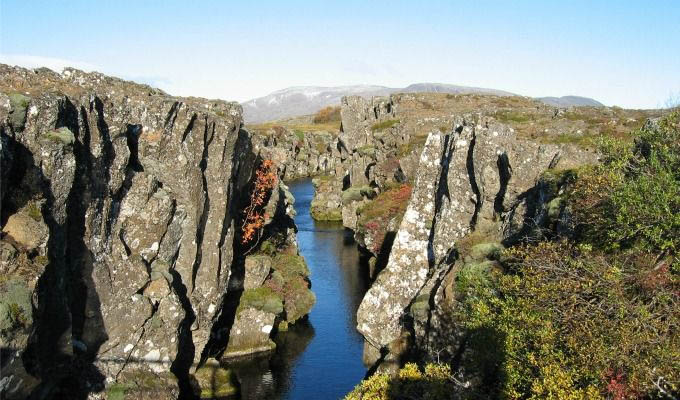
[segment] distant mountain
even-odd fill
[[[292,87],[277,91],[265,96],[247,101],[242,103],[244,114],[244,120],[249,123],[255,123],[281,119],[295,116],[311,114],[328,105],[339,105],[342,97],[348,95],[357,95],[366,97],[377,96],[384,96],[393,93],[395,89],[382,86],[364,85],[329,87],[305,86]]]
[[[588,106],[603,107],[603,104],[591,98],[576,96],[563,96],[561,97],[540,97],[535,99],[547,104],[558,107],[583,106]]]
[[[357,95],[365,97],[384,96],[394,93],[408,93],[427,92],[460,94],[473,93],[489,94],[503,96],[511,96],[516,94],[500,90],[435,83],[416,83],[403,88],[394,88],[372,85],[360,85],[331,87],[305,86],[292,87],[277,91],[265,96],[247,101],[243,103],[244,119],[247,123],[256,123],[312,114],[325,106],[334,105],[339,105],[342,97],[349,95]],[[560,98],[554,97],[545,97],[536,99],[551,105],[562,107],[580,105],[602,106],[602,104],[592,99],[574,96],[565,96]]]
[[[399,92],[412,93],[430,92],[439,93],[446,93],[459,94],[474,93],[489,94],[501,96],[512,96],[516,94],[500,90],[483,88],[462,86],[448,84],[434,83],[415,83],[417,84],[412,84],[402,89],[395,89]]]

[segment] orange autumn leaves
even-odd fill
[[[266,215],[262,209],[265,204],[266,197],[276,185],[278,181],[277,169],[272,160],[264,159],[255,172],[254,186],[250,194],[249,205],[244,211],[245,216],[243,221],[241,243],[246,244],[253,240],[265,223]]]

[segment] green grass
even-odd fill
[[[396,119],[389,119],[391,120],[386,120],[372,125],[371,127],[371,131],[376,132],[382,131],[390,128],[394,126],[395,125],[400,123],[400,120]]]
[[[496,115],[497,119],[502,122],[508,122],[523,123],[528,122],[532,120],[531,116],[530,116],[525,113],[517,111],[499,111]]]

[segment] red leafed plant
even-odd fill
[[[607,384],[606,390],[611,399],[616,400],[625,400],[639,397],[629,385],[627,385],[625,377],[621,371],[616,371],[610,368],[605,375],[605,380]]]
[[[266,198],[278,182],[277,169],[272,160],[266,159],[260,163],[255,172],[254,186],[250,194],[249,204],[244,211],[244,217],[243,224],[241,228],[242,232],[241,243],[246,244],[252,241],[259,233],[265,222],[266,216],[262,209],[265,204]]]

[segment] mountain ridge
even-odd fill
[[[413,83],[403,88],[396,88],[378,85],[308,86],[294,86],[275,91],[267,95],[242,102],[244,120],[248,123],[257,123],[304,115],[311,114],[326,106],[333,105],[339,105],[342,97],[349,95],[357,95],[368,98],[375,96],[385,96],[395,93],[408,93],[427,92],[461,94],[475,93],[502,96],[517,96],[518,94],[496,89],[428,82]],[[599,102],[591,98],[576,96],[564,96],[562,97],[539,97],[535,99],[550,105],[562,107],[586,105],[591,106],[604,106]]]

